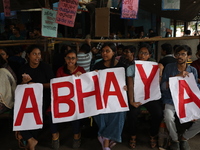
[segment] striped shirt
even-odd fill
[[[77,56],[78,60],[77,61],[77,65],[83,67],[86,72],[89,72],[90,70],[90,65],[92,57],[92,52],[87,53],[86,54],[84,53],[78,53]]]

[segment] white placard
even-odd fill
[[[43,85],[39,83],[35,83],[33,84],[28,84],[18,85],[15,91],[15,97],[14,112],[14,116],[13,131],[19,131],[26,130],[37,129],[42,128],[43,124],[42,113],[43,91]]]
[[[134,88],[134,96],[135,102],[140,102],[143,104],[144,104],[150,101],[157,100],[161,98],[160,86],[159,81],[159,72],[158,63],[149,61],[135,61],[135,69]]]
[[[181,123],[187,122],[191,121],[195,119],[199,119],[200,117],[200,92],[194,77],[193,73],[190,73],[188,78],[188,76],[184,77],[186,78],[175,76],[177,77],[170,77],[169,79],[169,83],[170,89],[174,104],[177,115],[179,118]]]

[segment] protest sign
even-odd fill
[[[56,12],[58,11],[50,10],[51,9],[42,8],[42,36],[51,37],[57,37],[57,32],[58,24],[56,22]]]
[[[10,15],[10,0],[3,0],[4,12],[5,17],[9,17]]]
[[[108,113],[124,111],[128,111],[128,105],[126,92],[123,88],[125,85],[125,77],[124,68],[116,68],[109,70],[111,69],[100,70],[96,73],[95,71],[86,73],[78,77],[73,76],[57,78],[51,80],[51,92],[52,102],[51,106],[53,117],[53,121],[54,123],[71,121],[87,117],[96,115],[102,113]]]
[[[42,105],[43,85],[39,83],[35,83],[33,84],[28,84],[18,85],[15,91],[15,97],[14,112],[14,116],[13,131],[19,131],[33,129],[37,129],[42,128],[43,124],[42,113]]]
[[[99,80],[102,96],[103,102],[104,100],[105,108],[104,113],[112,112],[127,111],[127,105],[128,107],[127,98],[127,93],[124,89],[125,84],[126,86],[125,79],[125,73],[124,68],[111,68],[113,69],[109,69],[99,70],[98,72],[100,77]]]
[[[53,122],[64,122],[79,119],[79,117],[84,118],[84,117],[88,117],[87,113],[90,112],[94,114],[92,115],[96,115],[99,113],[103,111],[100,111],[104,108],[102,102],[100,95],[100,91],[96,89],[96,94],[91,92],[95,90],[94,87],[94,83],[92,79],[95,78],[96,81],[98,81],[98,76],[96,72],[90,72],[85,74],[84,74],[79,77],[72,76],[57,78],[51,80],[51,89],[52,101],[51,108],[53,116]],[[87,99],[83,99],[84,96],[83,91],[86,92],[87,90],[87,95],[92,95],[87,97]],[[81,90],[83,85],[84,85],[85,89]],[[80,78],[84,78],[84,80],[80,80]],[[97,87],[99,87],[98,83],[96,83]],[[98,105],[99,107],[100,110],[98,110]],[[84,102],[88,102],[87,104]],[[76,93],[79,92],[79,94]]]
[[[200,92],[196,82],[193,74],[191,73],[190,72],[189,77],[187,75],[185,78],[176,76],[177,77],[170,77],[169,80],[169,84],[170,90],[174,104],[177,115],[179,118],[181,123],[183,123],[191,121],[195,119],[199,119],[200,117]]]
[[[179,10],[180,8],[180,0],[162,0],[162,10]]]
[[[56,22],[60,24],[65,25],[70,27],[74,27],[75,17],[76,19],[76,14],[79,2],[77,1],[79,0],[60,0],[59,3],[58,10],[56,18]]]
[[[128,105],[127,95],[124,89],[125,83],[125,73],[124,68],[116,68],[114,69],[107,69],[85,73],[78,77],[74,76],[74,75],[66,77],[55,78],[51,80],[51,99],[52,97],[51,105],[52,117],[53,123],[66,122],[83,118],[100,114],[105,113],[109,113],[127,111],[129,110]],[[42,84],[36,83],[32,84],[28,84],[18,85],[15,94],[14,119],[13,129],[14,131],[34,129],[42,128],[43,123],[42,120],[42,106],[43,88]]]
[[[139,0],[123,0],[122,3],[122,7],[121,18],[126,19],[136,19],[137,17],[138,10]]]
[[[158,63],[154,62],[146,61],[135,61],[135,69],[134,88],[134,96],[135,102],[140,102],[143,104],[153,100],[157,100],[161,98],[161,95],[159,81],[159,72]]]

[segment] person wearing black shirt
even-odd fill
[[[27,49],[26,53],[28,58],[28,63],[21,67],[18,73],[18,83],[20,84],[24,84],[39,83],[43,84],[43,116],[45,116],[47,108],[50,107],[51,98],[50,97],[50,81],[54,76],[53,72],[50,66],[47,64],[41,61],[41,48],[37,45],[30,45]],[[36,146],[38,142],[37,140],[38,130],[28,130],[24,131],[20,131],[21,134],[24,140],[28,141],[27,149],[31,150],[35,150],[35,146]],[[59,147],[59,133],[57,132],[57,128],[56,124],[53,124],[51,120],[51,114],[49,118],[50,120],[51,129],[52,137],[52,146]]]
[[[124,124],[126,113],[127,112],[117,112],[115,113],[110,113],[100,114],[96,116],[94,116],[95,121],[97,124],[99,128],[98,133],[98,139],[102,145],[102,148],[105,150],[110,150],[116,143],[117,142],[121,142],[121,135]],[[125,69],[125,65],[121,63],[115,59],[116,51],[116,46],[112,43],[105,43],[102,47],[101,55],[102,55],[103,60],[99,61],[101,62],[96,63],[93,69],[96,70],[100,70],[109,68],[124,67]]]

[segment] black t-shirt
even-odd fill
[[[100,70],[110,68],[112,67],[106,67],[104,64],[103,60],[99,61],[101,62],[96,63],[94,67],[93,66],[93,70]],[[124,67],[126,70],[126,67],[123,63],[119,62],[113,67],[111,68]]]
[[[158,62],[160,63],[165,67],[167,64],[176,62],[176,59],[172,56],[167,56],[165,57]]]
[[[54,76],[53,72],[50,66],[47,64],[43,62],[40,62],[40,63],[37,68],[31,68],[29,64],[28,63],[23,66],[19,69],[18,77],[18,81],[20,81],[17,83],[21,83],[22,81],[22,74],[27,73],[25,74],[29,74],[32,79],[30,82],[39,83],[49,83],[50,81]]]
[[[55,77],[54,76],[53,72],[50,66],[47,64],[43,62],[40,62],[40,63],[37,68],[31,68],[29,64],[28,63],[23,66],[19,69],[18,76],[18,83],[20,84],[22,81],[22,74],[27,73],[25,74],[29,74],[32,79],[30,82],[39,83],[50,83],[50,80]],[[48,107],[50,104],[51,99],[50,98],[50,88],[48,89],[43,89],[43,110],[45,111]]]

